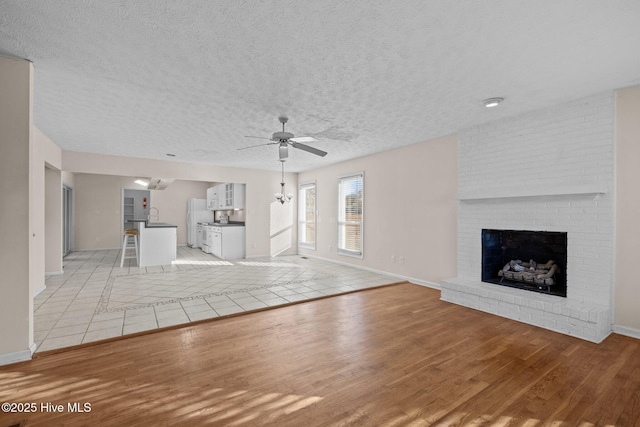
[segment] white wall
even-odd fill
[[[0,148],[0,195],[3,201],[0,205],[0,226],[2,230],[2,244],[0,248],[0,261],[3,273],[0,282],[0,365],[12,361],[29,359],[33,347],[33,297],[44,288],[46,244],[61,244],[61,234],[56,234],[55,226],[48,230],[45,223],[46,194],[45,179],[45,167],[57,172],[61,165],[61,153],[59,148],[32,124],[33,80],[33,66],[27,61],[0,57]],[[54,199],[56,190],[53,184],[50,188]],[[47,230],[52,232],[47,240]]]
[[[134,183],[137,177],[123,177],[119,176],[77,173],[75,177],[76,217],[74,247],[78,250],[117,248],[122,245],[121,224],[122,215],[120,210],[122,189],[129,190],[142,188]],[[158,209],[160,217],[159,221],[177,225],[177,241],[179,245],[186,244],[186,217],[187,199],[192,198],[206,198],[206,189],[209,185],[205,182],[176,180],[164,190],[149,190],[150,195],[147,206],[144,210],[147,214],[152,206]],[[136,218],[146,218],[141,205],[142,196],[137,201],[139,214]]]
[[[320,257],[398,275],[436,286],[443,279],[456,274],[456,248],[457,202],[454,197],[457,190],[457,136],[453,135],[345,162],[320,169],[298,174],[300,183],[316,181],[316,195],[318,214],[316,250],[298,248],[301,254]],[[345,175],[364,171],[364,259],[359,259],[337,254],[338,177]],[[395,256],[396,262],[392,262],[391,256]],[[404,263],[399,263],[402,256]]]
[[[33,342],[33,318],[30,285],[33,275],[31,264],[33,260],[30,248],[32,240],[31,234],[30,203],[31,187],[35,185],[30,182],[32,131],[32,80],[33,66],[27,61],[0,57],[0,128],[0,195],[2,199],[0,206],[0,226],[2,230],[2,245],[0,245],[0,264],[2,271],[0,282],[0,365],[30,358],[31,353],[30,348]]]
[[[617,185],[616,190],[616,248],[615,281],[616,285],[615,300],[615,330],[640,338],[640,281],[638,277],[637,258],[640,253],[640,195],[639,191],[640,171],[640,86],[618,91],[616,98],[616,157],[617,161],[616,170]]]
[[[62,174],[62,183],[72,188],[75,186],[75,177],[74,173],[66,171],[62,171],[61,176]]]
[[[31,128],[33,133],[32,142],[30,174],[32,184],[30,190],[30,223],[32,242],[30,249],[32,258],[38,262],[30,262],[30,268],[33,273],[30,284],[32,297],[45,289],[45,273],[60,273],[62,269],[62,225],[61,158],[61,150],[56,144],[35,126]]]
[[[234,182],[246,184],[246,207],[245,211],[246,229],[246,251],[248,257],[261,256],[269,256],[271,247],[270,228],[271,217],[269,208],[275,193],[280,187],[280,172],[274,172],[188,163],[173,161],[153,160],[63,151],[63,170],[75,173],[75,187],[78,191],[79,184],[78,174],[110,175],[124,177],[149,177],[156,176],[186,181],[215,182]],[[83,237],[78,236],[81,231],[101,222],[94,217],[107,215],[110,217],[116,214],[112,204],[108,211],[100,208],[101,214],[94,214],[90,224],[79,224],[80,195],[76,191],[76,244],[92,244],[86,248],[119,247],[107,235],[86,237],[90,235],[85,232]],[[286,184],[294,189],[297,185],[297,174],[285,173]],[[294,230],[287,254],[296,253],[297,230],[293,226]],[[159,206],[163,220],[168,217],[163,215],[163,208]],[[294,212],[293,223],[297,221],[297,212]],[[186,216],[186,201],[183,205]],[[177,209],[184,209],[179,205]]]

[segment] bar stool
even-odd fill
[[[123,266],[125,259],[131,259],[135,258],[138,266],[139,262],[138,237],[138,229],[127,229],[124,233],[121,261],[121,269]],[[135,255],[131,256],[126,256],[126,251],[129,249],[135,249]],[[133,246],[130,246],[129,237],[133,238]]]

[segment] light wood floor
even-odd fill
[[[0,368],[0,401],[64,404],[65,413],[0,414],[0,427],[27,419],[27,426],[87,425],[150,426],[170,425],[207,426],[317,426],[540,425],[573,426],[607,425],[620,426],[640,425],[640,341],[614,334],[599,345],[440,301],[438,291],[411,284],[401,284],[244,315],[40,357],[32,361]],[[67,402],[91,403],[91,413],[67,413]]]

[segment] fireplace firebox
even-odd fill
[[[567,257],[567,232],[482,229],[482,281],[537,292],[565,297],[567,293],[566,273]]]

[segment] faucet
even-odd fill
[[[156,211],[155,220],[158,221],[159,221],[159,212],[158,208],[154,207],[151,207],[149,211],[149,218],[151,221],[151,211],[155,209]]]

